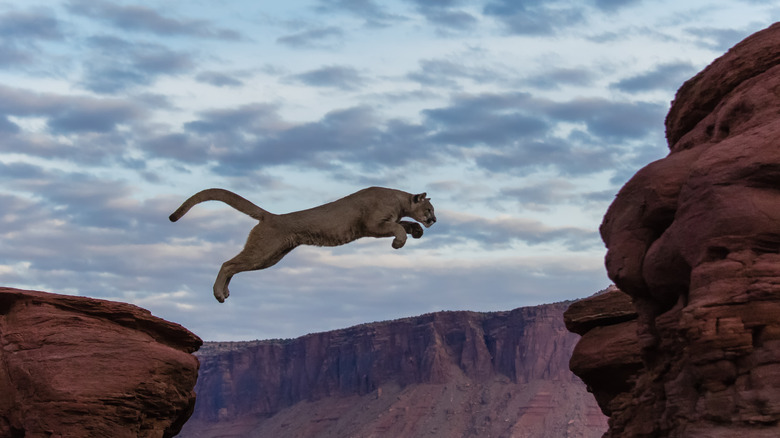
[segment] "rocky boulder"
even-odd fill
[[[145,310],[129,304],[87,298],[5,288],[0,288],[0,437],[171,437],[177,434],[194,409],[198,361],[192,353],[203,343],[199,338],[182,327],[155,317]]]
[[[614,366],[625,372],[615,374],[618,383],[591,378],[591,387],[605,412],[611,416],[608,437],[752,436],[759,437],[778,436],[780,421],[780,23],[746,38],[680,88],[665,121],[670,155],[643,168],[622,188],[604,218],[600,231],[608,249],[606,264],[609,276],[631,299],[636,312],[635,329],[638,350],[630,349],[630,325],[620,329],[610,321],[582,328],[584,346],[578,346],[571,364],[587,380]],[[588,339],[595,330],[602,331],[608,357],[618,355],[614,342],[624,345],[623,357],[606,358]],[[588,361],[605,361],[600,373],[599,364]],[[642,363],[636,362],[637,350]]]

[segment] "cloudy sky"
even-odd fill
[[[604,212],[621,185],[639,168],[666,155],[663,120],[678,87],[738,41],[780,19],[780,10],[772,1],[520,0],[324,0],[273,2],[228,0],[154,1],[0,1],[0,285],[131,302],[185,326],[206,340],[282,338],[441,310],[501,310],[587,296],[609,285],[603,266],[604,248],[596,232]],[[189,195],[208,187],[228,188],[277,214],[308,208],[373,185],[429,193],[440,221],[400,250],[391,249],[391,239],[364,239],[339,248],[299,247],[272,269],[238,274],[231,284],[232,297],[220,305],[210,290],[220,265],[239,251],[254,220],[218,203],[200,204],[175,224],[166,217]]]

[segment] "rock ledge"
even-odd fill
[[[95,299],[0,287],[0,436],[9,437],[39,436],[64,437],[172,437],[178,433],[194,409],[198,361],[192,353],[203,343],[199,338],[182,327],[153,316],[147,310],[128,304]]]

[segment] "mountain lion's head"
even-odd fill
[[[426,228],[431,226],[437,221],[434,212],[434,208],[430,202],[430,198],[426,198],[427,193],[413,195],[412,202],[412,208],[408,215],[410,217],[423,224]]]

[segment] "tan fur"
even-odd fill
[[[429,227],[436,222],[434,209],[425,193],[414,195],[399,190],[377,187],[369,187],[330,203],[306,210],[279,215],[268,212],[235,193],[222,189],[206,189],[187,199],[170,217],[170,221],[176,221],[195,205],[201,202],[212,200],[221,201],[260,221],[250,232],[243,250],[236,256],[222,265],[213,288],[216,299],[222,303],[229,295],[228,285],[233,275],[245,271],[264,269],[274,265],[298,245],[339,246],[363,237],[394,237],[392,248],[403,248],[409,233],[414,239],[423,236],[423,229],[419,223],[400,220],[404,217],[409,217]]]

